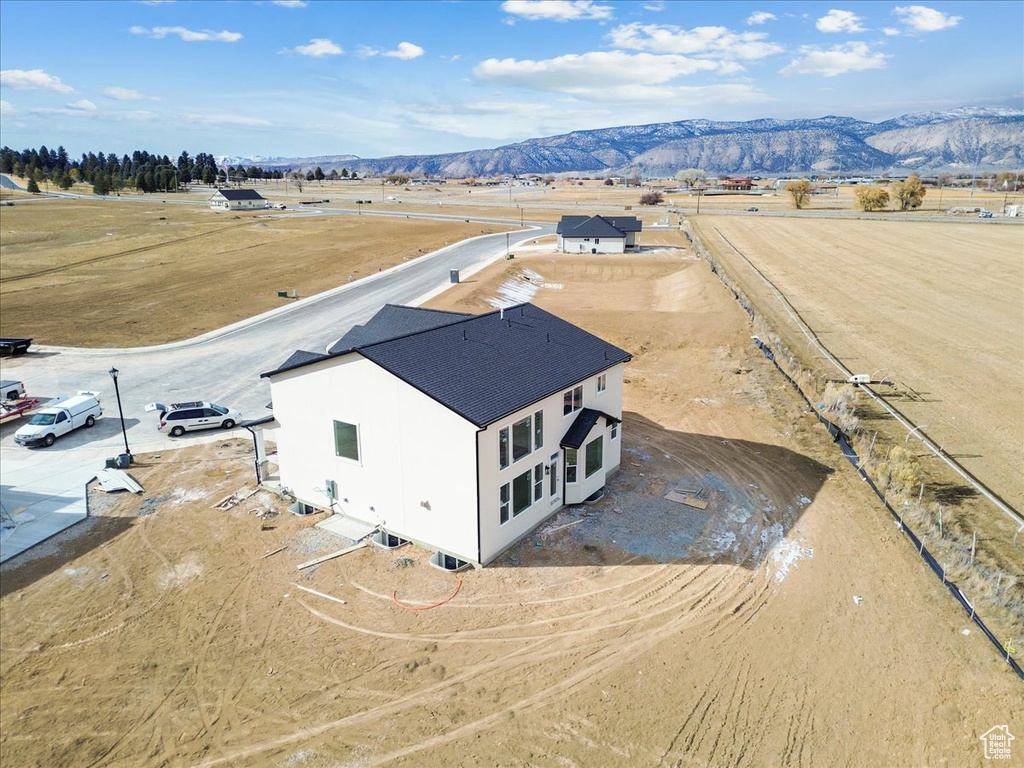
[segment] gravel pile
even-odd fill
[[[288,542],[289,551],[300,554],[319,554],[342,548],[351,545],[353,541],[315,527],[310,527],[300,531]]]

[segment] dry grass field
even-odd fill
[[[147,345],[188,338],[279,306],[278,290],[296,290],[302,298],[389,267],[461,239],[502,228],[469,223],[361,216],[307,216],[295,211],[215,212],[203,207],[165,203],[155,198],[142,202],[105,202],[83,199],[53,199],[0,207],[0,336],[32,336],[38,344],[95,347]]]
[[[431,302],[436,307],[481,312],[508,284],[535,291],[532,301],[628,349],[623,465],[602,502],[562,513],[488,569],[451,575],[427,567],[427,551],[364,549],[301,572],[295,565],[313,557],[311,519],[282,514],[263,522],[250,512],[284,505],[263,493],[227,512],[210,509],[217,500],[249,482],[251,444],[233,439],[140,457],[133,473],[147,489],[145,497],[93,497],[95,516],[70,537],[4,565],[0,585],[0,753],[9,765],[209,766],[460,765],[671,766],[712,765],[968,765],[982,762],[980,734],[1019,715],[1020,683],[929,572],[822,430],[750,342],[747,317],[705,263],[684,249],[633,256],[562,256],[538,249],[496,264]],[[713,482],[715,503],[704,513],[662,499],[685,477]]]

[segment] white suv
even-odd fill
[[[225,429],[232,429],[241,418],[241,412],[212,403],[196,402],[173,403],[167,406],[161,403],[152,403],[146,406],[147,411],[160,411],[158,430],[169,430],[170,436],[179,437],[187,431],[221,427]]]

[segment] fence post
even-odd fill
[[[919,506],[922,500],[924,488],[925,486],[923,482],[922,482],[920,486],[918,501]]]
[[[974,557],[975,557],[976,541],[977,538],[976,531],[973,532],[970,565],[969,567],[973,567]]]
[[[943,536],[943,524],[942,507],[940,504],[939,511],[939,534],[940,540]]]

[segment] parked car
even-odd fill
[[[0,400],[18,400],[26,397],[26,391],[24,385],[21,381],[13,380],[2,380],[0,383]]]
[[[280,210],[284,210],[286,209],[286,205],[282,203],[276,203],[271,206],[275,209]]]
[[[92,427],[102,412],[98,396],[95,392],[82,391],[74,396],[62,396],[48,402],[46,406],[33,415],[29,422],[15,433],[15,442],[21,445],[32,447],[41,445],[49,447],[55,442],[56,438],[82,426]]]
[[[755,207],[749,207],[745,210],[748,212],[757,212],[759,208]]]
[[[993,212],[985,210],[978,211],[978,218],[993,218]]]
[[[189,431],[221,427],[230,430],[243,416],[236,410],[203,401],[166,404],[158,403],[150,403],[145,407],[146,411],[159,411],[158,431],[168,430],[171,436],[178,437]]]

